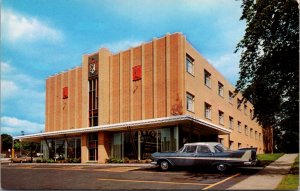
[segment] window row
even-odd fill
[[[186,54],[186,71],[190,74],[194,76],[194,60],[190,55]],[[211,73],[204,69],[204,83],[207,87],[211,88]],[[224,86],[219,80],[218,83],[218,95],[224,98]],[[233,92],[229,91],[228,92],[228,99],[229,103],[233,105],[234,100],[234,96]],[[237,99],[237,109],[241,111],[242,109],[242,100],[238,98]],[[247,115],[248,115],[248,111],[246,103],[244,103],[244,114]],[[253,112],[251,108],[250,111],[250,118],[253,119]]]
[[[194,95],[191,94],[187,92],[186,95],[186,101],[187,99],[186,106],[187,110],[191,112],[194,112],[194,102],[195,98]],[[244,127],[244,132],[246,136],[249,136],[250,133],[250,137],[253,138],[257,139],[261,140],[261,133],[257,134],[259,133],[256,131],[255,131],[253,136],[253,128],[250,128],[250,130],[246,124]],[[212,118],[212,106],[209,104],[205,102],[204,105],[204,117],[207,119],[211,120]],[[219,124],[224,126],[224,112],[220,110],[218,110],[218,112]],[[229,117],[229,122],[228,126],[230,130],[231,129],[234,130],[234,118],[230,116]],[[241,123],[240,121],[237,121],[237,128],[238,132],[242,132],[242,128]]]

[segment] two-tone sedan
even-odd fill
[[[214,167],[221,172],[225,171],[228,167],[247,166],[251,165],[255,165],[257,161],[256,154],[256,148],[251,148],[243,149],[235,151],[229,150],[221,144],[217,142],[200,142],[198,143],[188,143],[184,145],[181,149],[175,152],[157,152],[152,154],[153,161],[152,164],[158,165],[163,171],[167,170],[171,167],[181,166],[210,166]]]

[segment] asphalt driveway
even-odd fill
[[[31,190],[36,189],[93,189],[114,189],[118,190],[123,189],[186,189],[200,189],[204,190],[211,189],[225,189],[230,187],[258,171],[258,169],[235,169],[223,174],[212,171],[209,169],[174,169],[167,172],[163,172],[154,167],[118,166],[72,166],[30,165],[7,165],[2,165],[1,172],[1,185],[3,189],[11,189],[16,190],[23,189],[27,189]]]

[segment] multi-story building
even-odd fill
[[[149,159],[151,153],[158,151],[175,151],[188,142],[213,141],[219,141],[234,150],[243,147],[258,147],[258,154],[263,152],[262,128],[253,117],[253,108],[251,103],[245,102],[241,94],[234,94],[235,88],[210,64],[197,52],[181,33],[173,33],[127,50],[114,54],[103,48],[97,52],[83,56],[82,65],[68,71],[51,76],[46,81],[46,113],[45,132],[37,134],[15,137],[27,141],[41,141],[44,158],[80,158],[82,163],[96,161],[103,164],[107,158]]]

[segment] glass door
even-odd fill
[[[90,133],[88,136],[88,145],[89,157],[89,161],[97,161],[98,159],[98,134],[97,132],[95,133]]]

